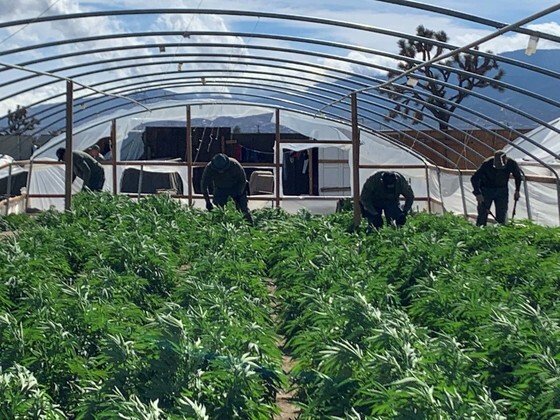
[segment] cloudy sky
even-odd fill
[[[78,77],[84,83],[93,84],[109,78],[113,80],[142,72],[174,68],[178,63],[158,64],[164,61],[178,61],[168,58],[162,60],[159,50],[154,49],[119,51],[107,51],[111,46],[122,45],[173,43],[180,44],[166,51],[179,57],[181,52],[203,51],[196,44],[214,42],[236,45],[226,49],[231,56],[231,63],[238,62],[234,55],[268,55],[267,51],[249,49],[242,46],[264,45],[295,49],[312,49],[319,52],[382,65],[389,65],[392,60],[362,51],[354,51],[329,47],[311,47],[297,42],[236,36],[226,37],[213,35],[186,37],[177,34],[169,36],[161,34],[145,37],[131,36],[109,41],[101,40],[77,44],[67,44],[46,48],[25,48],[48,42],[110,34],[135,34],[140,32],[169,31],[186,32],[207,31],[294,36],[357,45],[363,48],[397,53],[397,38],[366,32],[294,21],[269,19],[256,16],[230,16],[218,14],[161,14],[150,15],[107,16],[69,21],[65,20],[0,28],[0,63],[19,64],[49,56],[102,49],[106,51],[92,53],[87,59],[91,62],[124,59],[132,54],[154,55],[146,60],[155,64],[150,70],[134,66]],[[238,1],[212,0],[114,0],[110,1],[48,0],[0,0],[0,13],[3,22],[47,16],[83,12],[155,8],[170,8],[236,10],[310,16],[371,26],[404,33],[414,33],[419,23],[433,30],[446,30],[451,44],[460,46],[493,32],[493,28],[443,15],[390,4],[390,2],[369,0],[358,2],[326,0],[277,0],[273,1],[251,0]],[[558,3],[552,0],[432,0],[426,3],[463,12],[506,23],[512,23]],[[47,84],[30,92],[17,93],[25,87],[48,82],[49,77],[37,77],[28,81],[0,87],[0,114],[18,104],[28,104],[40,97],[63,91],[62,84]],[[482,49],[499,53],[526,48],[528,39],[527,35],[507,34],[485,44]],[[560,36],[560,13],[556,12],[527,25],[527,27]],[[83,62],[85,56],[69,56],[42,63],[28,64],[31,69],[50,71]],[[312,58],[316,64],[353,71],[355,66],[351,63],[325,57]],[[17,70],[4,71],[3,81],[17,80],[30,74]],[[92,63],[89,67],[59,72],[68,77],[97,68]],[[560,48],[557,44],[540,40],[538,48]],[[285,59],[302,60],[296,52],[283,54]],[[22,48],[21,52],[13,52],[17,48]]]

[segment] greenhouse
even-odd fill
[[[460,48],[434,39],[431,44],[447,52],[433,57],[430,67],[445,72],[448,81],[441,81],[441,87],[469,97],[469,101],[453,102],[452,98],[438,97],[442,112],[434,112],[435,96],[429,92],[415,93],[429,78],[417,56],[407,61],[409,68],[395,74],[398,55],[355,44],[267,33],[261,20],[280,25],[293,22],[314,28],[335,28],[355,37],[372,36],[422,42],[420,37],[376,27],[315,17],[249,11],[173,9],[101,11],[25,19],[2,23],[5,30],[33,24],[39,30],[63,21],[88,22],[118,16],[133,18],[147,15],[152,19],[218,16],[225,21],[256,20],[263,33],[194,30],[190,31],[98,34],[89,38],[64,38],[3,51],[5,77],[3,102],[10,103],[31,95],[37,99],[25,107],[51,103],[29,117],[41,121],[32,134],[44,133],[55,126],[62,132],[18,167],[5,163],[0,170],[4,177],[24,168],[28,173],[24,204],[13,199],[4,203],[4,213],[64,206],[64,168],[51,162],[57,147],[65,144],[70,120],[74,150],[83,150],[105,137],[116,144],[116,154],[105,164],[107,192],[120,193],[126,168],[158,173],[173,172],[180,176],[184,192],[175,196],[197,206],[200,197],[193,186],[193,168],[204,163],[196,160],[195,152],[159,165],[157,159],[142,162],[144,143],[132,134],[156,121],[162,126],[192,126],[192,120],[204,121],[203,128],[214,128],[216,119],[231,119],[267,115],[278,139],[272,150],[275,158],[267,169],[274,173],[275,186],[269,197],[251,197],[251,207],[280,206],[291,211],[303,208],[324,214],[334,211],[340,196],[358,194],[368,175],[378,169],[399,169],[412,182],[416,197],[416,209],[434,212],[451,211],[471,218],[476,212],[476,201],[471,193],[470,176],[482,159],[491,156],[495,148],[481,139],[480,132],[493,132],[494,141],[507,146],[511,156],[520,157],[525,178],[517,215],[548,225],[558,225],[560,184],[556,164],[559,155],[554,145],[554,135],[558,135],[557,121],[543,120],[542,113],[534,115],[527,108],[538,101],[550,110],[547,115],[557,116],[558,99],[507,82],[507,78],[482,74],[476,83],[512,92],[527,99],[527,107],[515,107],[467,86],[468,68],[442,61],[468,52],[479,60],[519,72],[527,77],[543,77],[550,87],[557,82],[558,73],[531,63],[481,51],[478,46],[505,35],[524,34],[537,47],[539,39],[555,46],[558,36],[529,29],[522,26],[555,13],[553,7],[508,25],[434,6],[386,1],[404,9],[419,8],[428,13],[493,27],[495,31]],[[318,191],[291,197],[282,188],[284,150],[295,151],[335,147],[341,152],[323,152],[316,163],[320,178]],[[548,135],[516,129],[509,123],[477,111],[481,103],[512,115],[526,127],[540,126]],[[421,150],[413,150],[404,142],[386,136],[387,128],[415,139],[417,133],[429,132]],[[281,141],[280,129],[306,136],[308,143]],[[394,88],[388,96],[382,93],[391,85],[378,77],[383,71],[391,75]],[[145,74],[132,74],[115,80],[115,74],[128,72],[130,68],[145,68]],[[28,64],[19,60],[35,50],[43,57]],[[186,147],[195,151],[198,139],[185,135]],[[346,174],[349,179],[336,181],[327,172]],[[461,139],[446,132],[452,128],[465,136]],[[408,101],[415,97],[416,107],[402,105]],[[165,67],[166,72],[154,73],[154,66]],[[326,61],[338,63],[329,67],[316,63]],[[460,153],[452,143],[458,143],[465,151]],[[352,95],[356,96],[355,110],[350,103]],[[395,113],[389,125],[387,111]],[[326,47],[339,54],[320,52]],[[354,54],[361,54],[362,60],[350,58]],[[481,74],[482,64],[472,72]],[[494,129],[507,129],[507,136]],[[121,39],[139,42],[133,46]],[[64,83],[71,83],[65,94]],[[70,65],[56,67],[69,60]],[[354,152],[352,143],[360,144]],[[165,99],[174,95],[182,99]],[[334,153],[339,159],[327,158]],[[73,52],[60,54],[66,48]],[[105,59],[90,59],[96,55]]]
[[[118,3],[35,0],[8,7],[0,27],[0,385],[0,418],[262,419],[557,418],[560,414],[560,310],[558,295],[560,255],[560,4],[550,1],[527,3],[377,0],[363,4],[282,0],[273,5],[257,0],[233,8],[215,0],[165,2],[165,8],[140,0]],[[385,211],[386,225],[374,225],[363,202],[366,181],[377,172],[400,174],[414,195],[409,213],[396,198],[402,224]],[[222,206],[215,190],[211,206],[204,183],[206,172],[222,154],[240,163],[247,206],[241,207],[237,196]],[[480,226],[481,202],[474,175],[503,156],[520,171],[505,174],[505,221],[501,221],[497,199]],[[101,185],[89,192],[80,159],[92,160],[102,175]]]

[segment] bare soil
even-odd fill
[[[276,402],[281,412],[272,419],[276,420],[293,420],[298,418],[300,410],[293,402],[294,397],[296,392],[295,388],[282,389],[276,396]],[[282,370],[288,377],[295,363],[291,356],[284,352],[285,337],[279,336],[278,346],[282,351],[284,353],[282,359]],[[277,303],[274,298],[276,287],[273,281],[271,279],[267,286],[269,292],[273,298],[271,306],[275,310]],[[275,314],[273,313],[273,319],[275,318]]]

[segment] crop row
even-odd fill
[[[304,418],[334,417],[353,418],[550,418],[560,413],[560,338],[558,292],[560,281],[560,231],[528,224],[480,229],[455,216],[436,217],[419,214],[403,230],[384,229],[371,235],[348,235],[342,228],[348,221],[341,214],[325,218],[293,219],[290,239],[278,235],[272,245],[271,275],[277,279],[278,293],[283,302],[281,330],[288,336],[288,348],[300,363],[293,373]]]
[[[560,231],[523,222],[512,226],[479,228],[455,216],[414,215],[403,229],[385,228],[375,233],[349,232],[350,212],[316,217],[304,212],[292,217],[274,208],[255,212],[256,227],[249,227],[232,207],[210,213],[183,208],[166,197],[149,197],[139,203],[106,194],[79,194],[71,213],[46,212],[34,219],[18,217],[0,218],[0,230],[19,230],[15,238],[3,238],[0,253],[0,372],[0,417],[94,418],[271,418],[278,410],[274,394],[288,383],[281,370],[280,334],[287,338],[285,349],[297,361],[290,377],[303,418],[560,418],[560,339],[558,291],[560,284]]]
[[[0,418],[118,418],[230,418],[242,415],[248,418],[270,418],[276,411],[275,394],[284,379],[280,369],[281,354],[276,344],[277,338],[270,316],[270,297],[263,278],[266,267],[257,250],[239,229],[234,216],[226,221],[224,214],[209,215],[183,209],[171,200],[162,198],[146,199],[139,206],[129,200],[102,194],[94,198],[87,195],[77,197],[74,210],[68,213],[46,212],[38,217],[35,224],[22,228],[15,239],[3,239],[0,255]]]

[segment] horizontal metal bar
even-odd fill
[[[300,144],[314,143],[315,144],[338,144],[342,145],[347,144],[352,144],[352,141],[332,140],[315,140],[309,139],[311,140],[293,139],[283,139],[279,140],[280,145],[281,144],[289,143]]]

